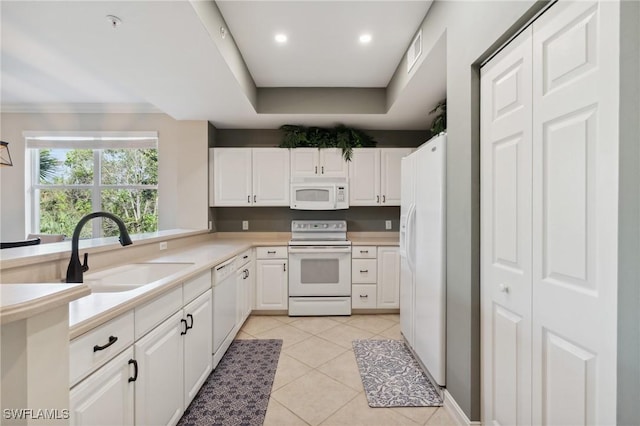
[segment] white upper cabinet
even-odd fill
[[[412,152],[412,148],[355,148],[353,152],[352,160],[349,166],[350,190],[350,206],[374,206],[379,205],[400,206],[400,181],[401,159]]]
[[[401,198],[401,159],[412,152],[412,148],[381,148],[380,152],[381,178],[380,182],[381,200],[381,205],[400,206]]]
[[[291,177],[347,177],[348,173],[348,163],[342,158],[342,150],[338,148],[324,148],[320,149],[314,148],[296,148],[291,150]]]
[[[210,151],[213,158],[213,206],[289,206],[289,150],[278,148],[214,148]]]
[[[290,186],[289,163],[289,150],[280,148],[252,148],[253,164],[252,168],[253,176],[253,197],[252,201],[254,206],[289,206]]]
[[[353,150],[353,155],[349,166],[350,190],[350,205],[358,205],[362,206],[369,205],[380,205],[380,149],[370,148],[357,148]]]
[[[213,168],[214,206],[247,206],[251,205],[252,186],[252,148],[212,148],[213,160]]]

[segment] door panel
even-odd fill
[[[365,205],[378,205],[380,201],[380,150],[373,148],[355,148],[353,151],[353,156],[349,166],[349,180],[350,185],[349,190],[350,206]]]
[[[494,419],[494,424],[507,425],[518,425],[518,405],[527,402],[521,400],[518,387],[518,375],[513,373],[518,369],[519,358],[518,353],[518,344],[524,331],[522,327],[523,323],[522,317],[496,304],[493,310],[493,326],[492,333],[494,337],[492,350],[494,355],[493,370],[492,396]]]
[[[384,148],[380,150],[380,183],[381,205],[398,206],[401,204],[401,159],[411,153],[411,148]]]
[[[531,183],[531,125],[532,121],[531,92],[531,28],[522,33],[500,53],[482,68],[481,91],[481,217],[482,321],[483,343],[482,349],[484,416],[484,424],[526,425],[531,423]]]
[[[253,205],[260,206],[289,206],[290,180],[289,150],[280,148],[254,148],[252,151],[253,189],[254,201]]]
[[[617,125],[619,58],[619,2],[559,2],[533,24],[533,55],[538,61],[538,72],[533,75],[533,256],[533,422],[547,424],[616,424],[617,247],[618,163]]]
[[[251,206],[252,178],[252,156],[250,148],[215,148],[212,150],[214,158],[214,168],[213,172],[214,178],[214,206]]]
[[[319,166],[320,164],[319,174],[325,177],[348,177],[348,163],[343,158],[341,149],[337,148],[324,148],[320,150],[320,159]]]

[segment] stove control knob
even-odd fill
[[[323,227],[324,228],[328,228],[328,224],[324,224]]]

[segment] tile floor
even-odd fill
[[[282,339],[283,343],[265,421],[265,426],[309,425],[348,426],[363,425],[371,426],[448,425],[455,424],[443,407],[382,408],[370,408],[367,403],[351,343],[355,339],[401,339],[398,315],[354,315],[350,317],[300,317],[274,316],[250,316],[236,338],[241,339],[264,338]]]

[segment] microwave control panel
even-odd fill
[[[338,186],[337,189],[337,201],[340,202],[344,202],[345,200],[345,187],[343,186]]]

